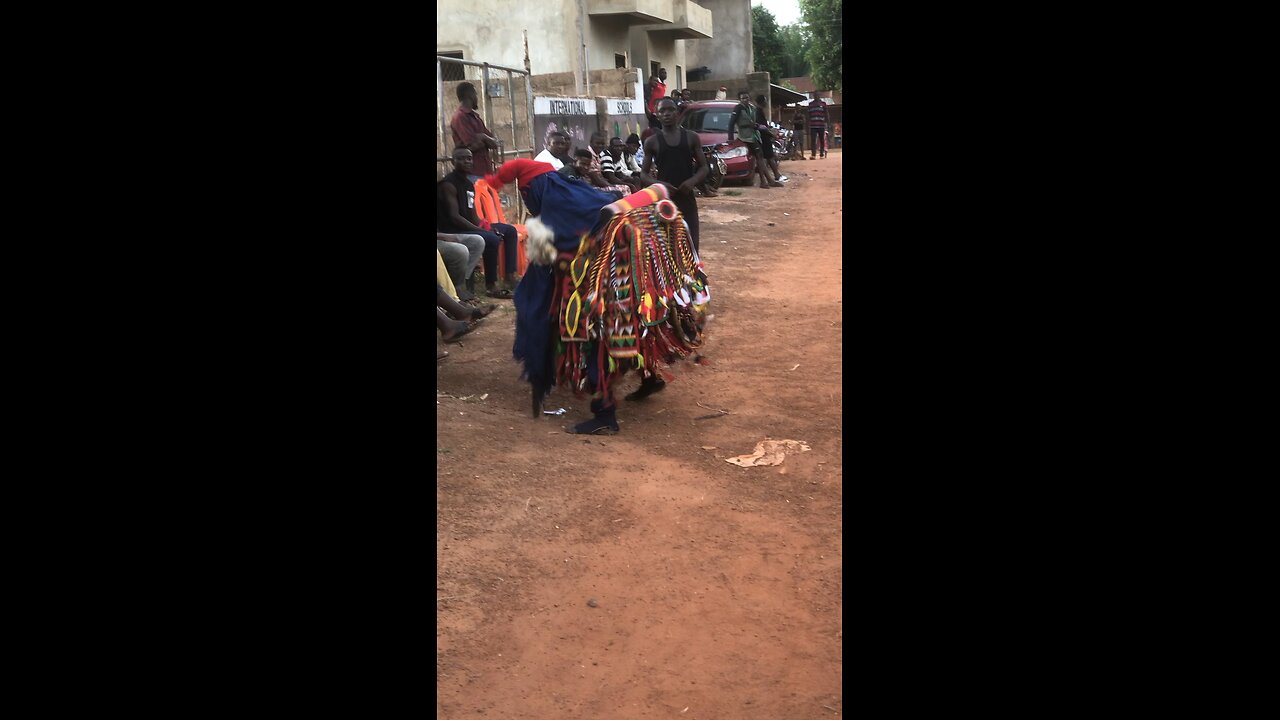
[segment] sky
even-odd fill
[[[762,5],[774,16],[779,27],[794,24],[800,21],[800,12],[798,0],[751,0],[751,6]]]

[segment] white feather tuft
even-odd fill
[[[525,224],[529,236],[526,245],[526,255],[529,263],[537,265],[549,265],[554,261],[556,254],[554,243],[554,232],[536,216],[528,219]]]

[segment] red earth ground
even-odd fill
[[[500,307],[460,345],[438,345],[452,354],[437,366],[437,713],[440,718],[760,720],[839,717],[842,712],[842,428],[841,151],[822,159],[781,163],[791,180],[783,188],[725,187],[738,195],[701,200],[701,249],[712,291],[704,365],[678,362],[666,391],[639,403],[619,401],[619,435],[579,437],[561,429],[589,417],[588,401],[557,388],[545,407],[569,409],[564,416],[529,417],[529,389],[511,355],[514,323],[511,301],[496,301]],[[748,454],[764,438],[802,440],[812,451],[791,454],[777,467],[737,467],[724,458]],[[639,383],[633,373],[621,381],[619,399]]]

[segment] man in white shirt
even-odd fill
[[[549,163],[558,170],[566,165],[572,165],[574,161],[569,155],[570,140],[566,132],[556,131],[549,136],[549,146],[536,156],[535,160]]]

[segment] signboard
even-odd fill
[[[607,115],[614,116],[643,115],[644,112],[642,104],[637,100],[631,99],[607,99]]]
[[[534,96],[534,115],[572,116],[577,115],[584,115],[595,116],[597,112],[596,100],[592,98],[567,98]]]

